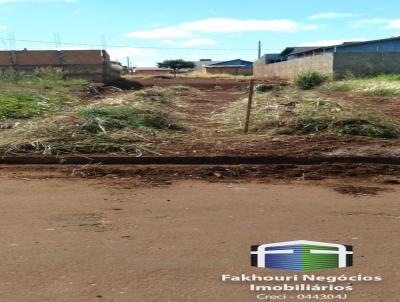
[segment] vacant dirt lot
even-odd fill
[[[267,183],[221,180],[219,174],[212,174],[216,183],[200,181],[158,182],[139,186],[135,179],[123,174],[90,179],[68,176],[56,169],[44,170],[2,169],[0,176],[0,300],[9,302],[132,301],[138,302],[169,301],[185,302],[226,301],[257,301],[248,284],[221,283],[221,274],[241,274],[282,275],[282,272],[256,269],[249,266],[250,245],[300,239],[349,244],[354,246],[354,267],[323,272],[332,275],[382,275],[385,281],[377,283],[353,283],[354,290],[346,301],[397,301],[399,295],[399,225],[400,213],[398,205],[400,187],[366,180],[328,180],[318,183],[299,180],[284,183],[276,180]]]
[[[368,156],[400,156],[399,123],[398,106],[400,95],[378,96],[363,95],[364,91],[337,91],[330,86],[304,91],[281,81],[266,81],[269,91],[255,94],[249,134],[243,134],[243,122],[248,94],[249,79],[239,78],[181,78],[175,79],[167,78],[136,78],[124,81],[124,88],[132,86],[140,90],[120,90],[113,88],[102,88],[105,99],[96,99],[85,86],[71,86],[67,83],[59,83],[51,89],[36,86],[34,95],[39,101],[42,93],[53,91],[57,97],[50,95],[48,102],[52,109],[41,108],[40,101],[36,112],[30,112],[32,105],[25,108],[32,115],[25,117],[18,106],[4,109],[6,117],[0,121],[0,130],[3,135],[0,140],[0,152],[22,156],[26,153],[49,154],[69,153],[90,154],[99,153],[131,155],[184,156],[211,155],[256,156],[260,155],[323,156],[349,155]],[[336,127],[342,127],[345,133],[329,128],[336,118],[341,119],[341,112],[346,118],[337,122]],[[9,84],[15,91],[26,90],[28,99],[30,90],[22,84],[17,86]],[[374,85],[360,80],[357,90]],[[70,100],[58,99],[68,91]],[[143,115],[145,120],[137,122]],[[295,126],[298,120],[304,121]],[[340,85],[335,82],[329,85]]]

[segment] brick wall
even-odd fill
[[[172,69],[171,71],[167,70],[136,70],[135,73],[135,75],[168,75],[172,73]]]
[[[96,64],[102,64],[103,62],[103,58],[100,50],[87,50],[83,51],[79,50],[68,50],[66,51],[62,51],[62,52],[64,59],[64,64],[83,64],[87,65]]]
[[[55,51],[49,50],[51,51],[0,51],[0,70],[11,68],[28,74],[41,67],[47,67],[62,68],[66,77],[69,78],[73,77],[97,81],[110,81],[119,78],[119,74],[112,70],[109,56],[106,51],[96,50],[75,50]]]
[[[87,65],[96,64],[102,64],[103,60],[102,51],[98,50],[65,50],[63,51],[0,51],[0,65],[8,65],[12,64],[27,65],[46,65],[71,64],[83,64]],[[13,56],[14,58],[14,63],[13,60]]]
[[[16,52],[11,52],[15,54],[16,60],[15,64],[22,65],[56,65],[60,64],[60,63],[57,57],[57,51],[14,51]]]
[[[0,65],[9,65],[13,64],[12,59],[12,57],[11,52],[7,51],[0,51]]]

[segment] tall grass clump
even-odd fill
[[[361,92],[361,95],[366,96],[374,96],[379,97],[379,96],[383,97],[390,96],[399,96],[400,94],[400,89],[392,88],[385,88],[379,87],[377,88],[367,89]]]
[[[70,96],[58,94],[49,95],[49,96],[40,95],[23,93],[24,92],[6,92],[4,93],[0,93],[0,119],[22,119],[38,117],[42,116],[47,113],[53,112],[61,108],[64,104],[73,102],[74,101]]]
[[[28,73],[16,70],[10,67],[11,68],[0,70],[0,83],[4,85],[5,84],[12,84],[17,85],[20,87],[34,87],[50,89],[52,88],[65,87],[88,84],[89,81],[81,79],[73,78],[75,79],[66,79],[62,68],[44,67],[38,68],[33,71],[34,72]]]
[[[381,75],[370,77],[365,78],[368,80],[375,81],[380,81],[395,82],[400,81],[400,74],[384,74],[382,75]]]
[[[166,130],[170,129],[177,130],[181,129],[171,118],[168,113],[149,109],[143,109],[122,105],[120,106],[98,106],[82,110],[79,114],[84,120],[82,127],[85,131],[92,133],[106,132],[118,129],[146,129]]]
[[[375,115],[365,115],[355,119],[351,118],[351,117],[337,121],[335,124],[336,132],[340,134],[353,135],[359,136],[387,138],[391,139],[400,137],[400,125],[393,122],[381,116]]]
[[[309,71],[298,75],[295,79],[295,85],[301,89],[306,90],[314,88],[320,85],[325,82],[329,79],[328,76],[325,75],[318,72],[313,71]]]
[[[354,87],[350,81],[332,81],[326,83],[320,87],[320,91],[323,92],[348,92],[355,88]]]
[[[400,123],[383,116],[369,114],[345,107],[335,102],[331,101],[317,100],[319,101],[305,101],[298,103],[296,107],[292,110],[282,108],[281,112],[267,113],[262,121],[256,128],[256,130],[269,129],[274,129],[275,134],[307,134],[326,133],[347,135],[373,137],[388,138],[400,138]],[[279,111],[280,109],[274,110]]]

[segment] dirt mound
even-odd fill
[[[107,87],[108,86],[113,86],[119,88],[123,90],[135,90],[142,89],[143,87],[143,85],[139,82],[122,78],[122,79],[112,81],[105,83]]]
[[[249,85],[249,80],[236,79],[208,78],[175,78],[157,77],[148,78],[138,79],[138,80],[142,85],[147,87],[158,86],[162,87],[169,86],[173,86],[182,85],[196,88],[201,89],[236,89],[241,90],[247,88]]]
[[[374,187],[358,186],[347,185],[345,186],[336,187],[334,190],[342,194],[348,194],[358,196],[364,196],[366,195],[375,196],[382,192],[388,190],[385,188],[378,187]]]

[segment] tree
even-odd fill
[[[179,60],[166,60],[157,64],[159,68],[169,68],[173,70],[174,76],[175,78],[177,73],[177,72],[182,69],[186,69],[186,68],[190,69],[195,67],[195,65],[194,63],[189,61],[185,61],[181,59],[177,59]]]

